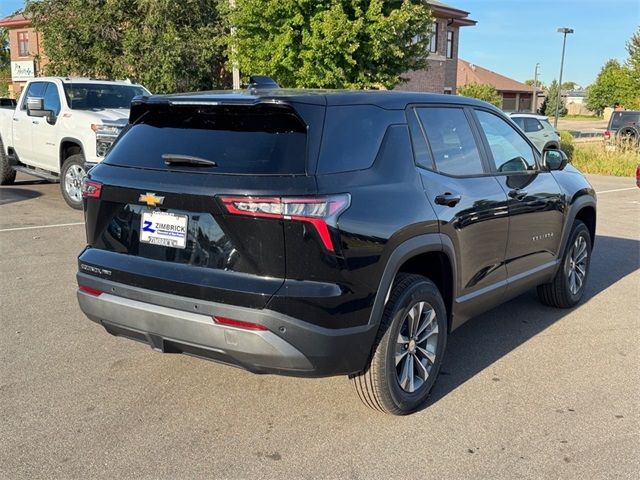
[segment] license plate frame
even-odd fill
[[[185,249],[187,237],[189,219],[189,215],[182,215],[159,210],[150,210],[142,212],[141,218],[139,242],[147,244],[156,245],[179,249]]]

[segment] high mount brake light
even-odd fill
[[[99,198],[101,194],[102,183],[90,180],[84,178],[82,185],[82,194],[83,198]]]
[[[332,252],[336,251],[327,225],[334,224],[338,216],[350,206],[350,196],[346,194],[335,195],[315,197],[252,197],[224,196],[219,198],[229,214],[255,217],[307,222],[314,226],[325,248]]]

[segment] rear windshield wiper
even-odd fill
[[[187,155],[175,154],[171,154],[167,153],[162,155],[163,160],[166,165],[182,165],[195,166],[212,167],[216,167],[217,163],[214,161],[195,156]]]

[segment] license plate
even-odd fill
[[[184,249],[186,246],[188,215],[177,215],[172,213],[159,211],[142,212],[140,232],[140,242],[168,247]]]

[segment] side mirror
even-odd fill
[[[44,111],[44,99],[41,97],[27,97],[27,112],[29,116],[45,116],[43,115],[38,115],[38,113]]]
[[[542,157],[543,165],[547,167],[548,170],[563,170],[568,163],[568,158],[564,151],[557,149],[549,149],[544,151]]]

